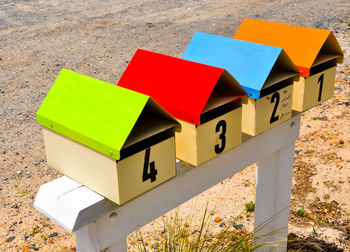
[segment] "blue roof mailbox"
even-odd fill
[[[253,43],[209,34],[196,32],[185,51],[182,58],[188,60],[222,68],[228,71],[242,86],[248,94],[249,98],[245,99],[243,106],[242,132],[252,135],[256,135],[290,118],[292,111],[292,103],[293,81],[299,80],[299,71],[284,51],[280,48]]]

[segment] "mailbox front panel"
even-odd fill
[[[248,101],[245,101],[242,106],[243,110],[242,117],[242,132],[251,135],[255,136],[291,118],[292,114],[292,106],[293,84],[288,86],[256,100],[252,98],[248,98]]]
[[[241,121],[242,115],[242,108],[238,106],[238,108],[198,126],[190,123],[179,120],[181,124],[182,128],[181,132],[176,132],[176,157],[192,165],[197,166],[242,143]]]
[[[243,108],[239,107],[223,115],[216,118],[197,127],[197,165],[199,165],[242,143],[241,121],[242,113],[242,109]]]
[[[308,77],[302,77],[299,81],[294,83],[293,98],[293,110],[300,112],[303,112],[311,108],[324,101],[329,99],[333,96],[335,80],[336,72],[336,65],[319,73],[312,75]]]
[[[117,162],[117,175],[119,191],[119,200],[118,204],[122,204],[130,200],[173,177],[176,175],[175,141],[174,136],[135,154],[127,158],[121,160]]]

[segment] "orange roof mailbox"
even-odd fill
[[[234,36],[233,38],[283,48],[299,70],[302,77],[299,81],[294,83],[293,98],[293,110],[302,112],[332,97],[334,88],[336,67],[337,63],[342,63],[343,59],[343,53],[332,31],[270,22],[250,19],[245,19]]]
[[[172,115],[179,120],[182,126],[182,132],[176,132],[176,156],[182,160],[196,166],[211,159],[241,143],[242,139],[241,132],[241,97],[246,95],[245,91],[231,75],[223,69],[192,62],[168,56],[139,49],[136,52],[118,83],[118,85],[150,96]]]
[[[137,196],[176,175],[175,158],[175,128],[179,129],[180,124],[148,96],[126,89],[67,70],[63,69],[37,112],[37,120],[43,127],[46,154],[48,165],[62,172],[116,203],[121,204]]]

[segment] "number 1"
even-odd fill
[[[323,86],[324,74],[321,74],[321,75],[318,80],[318,83],[320,83],[319,93],[318,98],[318,102],[321,101],[322,91]]]
[[[142,181],[144,182],[148,180],[149,179],[151,179],[151,183],[152,182],[156,181],[156,176],[158,173],[156,169],[155,168],[155,163],[153,160],[150,164],[149,162],[150,156],[150,148],[147,148],[145,152],[145,156],[143,172]],[[150,167],[150,171],[148,173],[148,167]]]

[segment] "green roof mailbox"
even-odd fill
[[[175,160],[175,146],[174,137],[175,131],[180,129],[179,123],[148,96],[131,91],[87,76],[63,69],[37,112],[37,122],[43,126],[43,132],[48,165],[62,172],[118,204],[122,204],[176,175]]]

